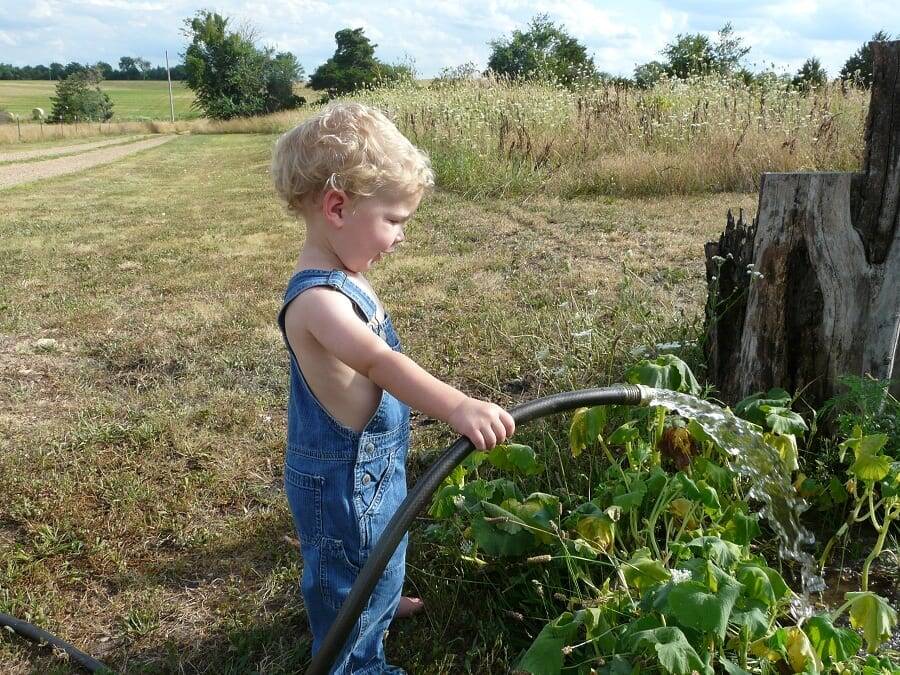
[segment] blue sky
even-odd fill
[[[794,71],[810,56],[818,57],[830,75],[835,75],[848,57],[878,29],[900,34],[900,2],[883,0],[763,0],[740,2],[733,0],[596,0],[536,1],[498,0],[399,0],[394,2],[331,0],[284,0],[261,4],[224,0],[211,4],[172,0],[0,0],[0,61],[17,65],[77,61],[84,63],[104,60],[116,66],[121,55],[141,56],[159,65],[168,49],[170,61],[178,61],[185,47],[182,21],[203,7],[231,17],[234,25],[251,24],[257,29],[260,43],[296,53],[308,75],[334,52],[334,32],[347,27],[361,27],[377,46],[376,55],[389,63],[412,59],[421,78],[433,76],[443,68],[471,61],[483,69],[490,52],[488,42],[525,26],[533,15],[546,12],[586,46],[600,70],[629,76],[636,64],[659,58],[660,49],[678,33],[703,32],[712,36],[728,20],[751,49],[746,62],[753,70],[774,66],[777,71]]]

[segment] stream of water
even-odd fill
[[[801,522],[800,516],[809,506],[796,492],[778,451],[766,442],[755,426],[715,404],[684,394],[667,390],[648,388],[651,395],[649,406],[660,406],[696,421],[730,456],[730,464],[741,475],[749,479],[751,487],[748,496],[764,504],[761,512],[780,539],[779,553],[781,557],[796,561],[801,569],[802,597],[793,609],[800,614],[808,614],[812,612],[807,594],[824,591],[825,585],[812,555],[804,549],[814,544],[814,536]]]

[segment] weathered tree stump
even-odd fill
[[[719,241],[706,244],[708,286],[706,346],[709,379],[717,385],[721,398],[732,403],[753,392],[776,386],[800,392],[811,405],[819,404],[837,392],[839,376],[847,374],[900,379],[900,175],[900,41],[872,44],[875,58],[875,78],[866,129],[866,146],[863,173],[836,172],[763,174],[758,211],[753,225],[735,221],[729,211],[726,229]],[[900,395],[900,381],[891,385],[893,395]]]

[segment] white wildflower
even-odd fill
[[[673,569],[671,572],[671,579],[673,583],[678,584],[682,583],[691,579],[691,572],[687,570]]]

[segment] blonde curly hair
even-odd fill
[[[431,189],[435,182],[428,156],[409,141],[386,116],[377,109],[358,103],[335,102],[281,136],[275,145],[271,167],[275,188],[291,212],[302,216],[304,206],[315,203],[328,188],[345,191],[349,196],[372,196],[387,189],[407,195]]]

